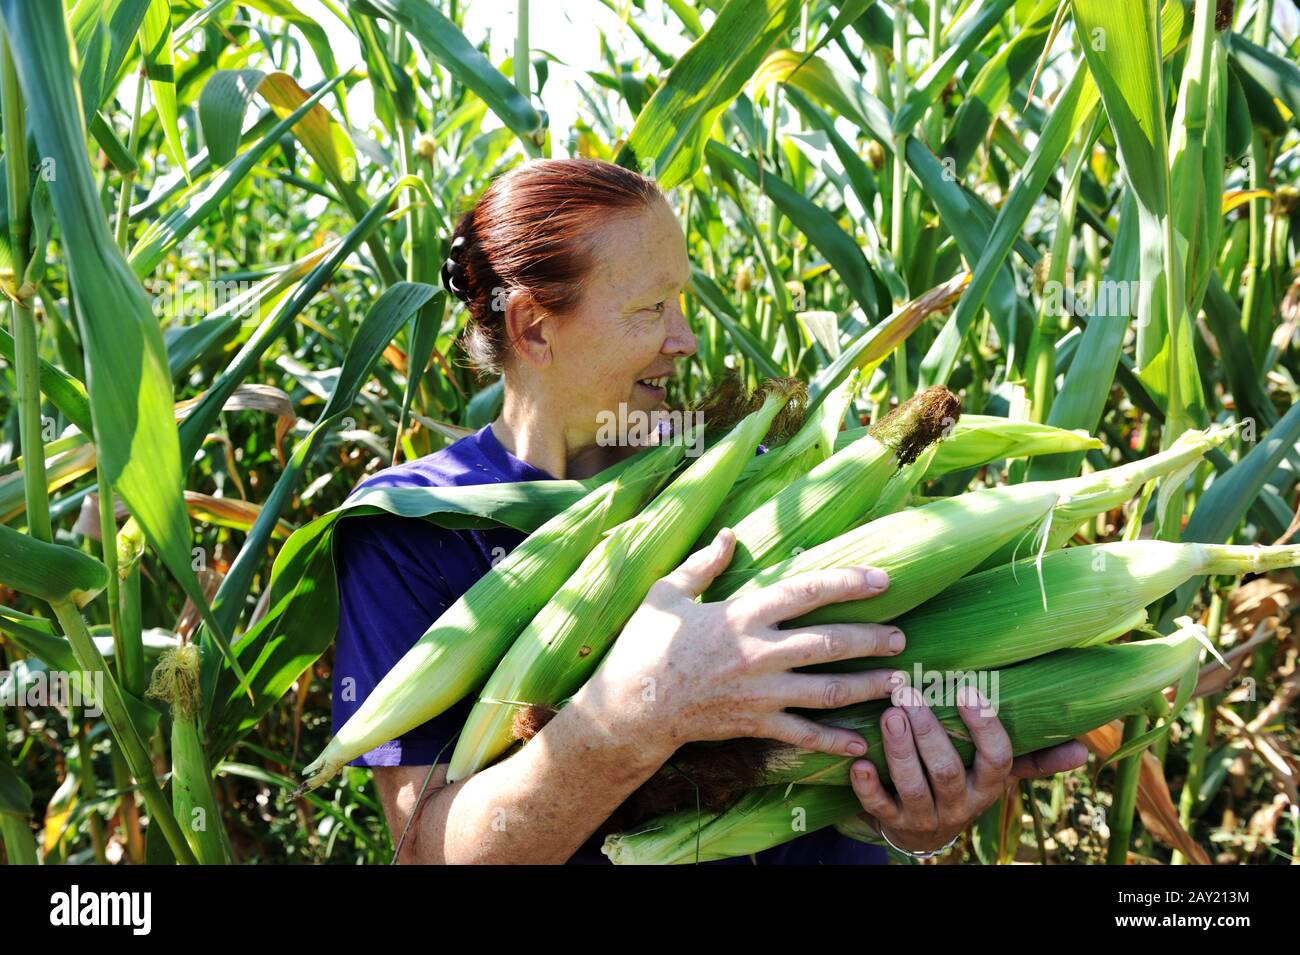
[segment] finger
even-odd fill
[[[867,752],[867,743],[860,734],[848,729],[820,724],[814,721],[790,713],[778,712],[770,715],[753,735],[760,738],[775,739],[806,750],[811,750],[838,756],[851,757],[861,756]]]
[[[1079,741],[1073,740],[1064,744],[1026,754],[1013,760],[1011,774],[1022,779],[1048,776],[1078,768],[1087,764],[1088,749]]]
[[[885,788],[880,778],[879,772],[873,764],[865,760],[858,760],[851,766],[850,779],[853,790],[864,810],[874,816],[878,826],[892,826],[896,827],[901,814],[898,804]]]
[[[709,545],[693,553],[675,569],[659,580],[658,585],[666,585],[681,594],[693,599],[704,593],[716,578],[730,563],[734,551],[735,535],[731,528],[722,528]]]
[[[901,809],[908,817],[909,828],[932,829],[937,827],[938,819],[930,786],[920,762],[906,714],[900,707],[890,707],[881,718],[882,740],[890,775]]]
[[[778,582],[736,599],[737,609],[759,622],[774,626],[782,621],[796,617],[827,604],[869,598],[882,592],[888,587],[888,576],[880,569],[862,567],[844,567],[833,569],[807,572]]]
[[[919,692],[912,686],[900,688],[893,701],[904,709],[911,731],[913,743],[923,763],[937,810],[943,806],[955,813],[964,809],[967,795],[967,774],[966,769],[944,726],[924,702]]]
[[[778,679],[775,690],[781,707],[832,709],[855,703],[889,698],[895,687],[906,678],[900,671],[875,670],[866,672],[821,675],[807,674],[784,674]]]
[[[893,656],[905,648],[905,637],[897,627],[889,624],[870,623],[866,624],[833,624],[798,630],[774,631],[767,647],[760,655],[761,662],[775,669],[789,669],[836,661],[870,657]]]
[[[986,697],[974,687],[963,684],[958,693],[958,713],[969,730],[976,752],[973,764],[972,785],[975,791],[982,795],[1001,793],[1005,788],[1011,771],[1013,750],[1009,737]]]

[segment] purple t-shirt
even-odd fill
[[[428,521],[385,514],[343,519],[336,525],[334,551],[340,603],[333,675],[332,729],[337,733],[377,684],[438,617],[499,560],[523,540],[525,534],[504,527],[481,531],[444,529]],[[507,452],[488,426],[431,455],[380,472],[360,483],[354,493],[366,488],[447,486],[551,480],[552,476]],[[357,758],[350,765],[365,766],[429,765],[449,760],[455,739],[475,699],[469,695],[439,716]],[[757,854],[755,860],[767,864],[886,864],[885,850],[853,840],[827,828]],[[595,835],[569,861],[573,863],[608,863]],[[748,856],[723,862],[748,864]]]

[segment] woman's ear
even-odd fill
[[[512,344],[512,350],[523,360],[536,367],[548,366],[552,359],[552,318],[538,306],[526,291],[517,290],[510,293],[506,300],[505,311],[505,328],[507,339]]]

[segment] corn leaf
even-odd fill
[[[944,50],[920,75],[910,82],[907,98],[894,115],[893,128],[896,135],[910,135],[923,114],[937,101],[943,88],[959,69],[968,63],[971,54],[998,24],[1014,0],[979,0],[967,7],[962,18],[952,26],[961,31],[959,37]]]
[[[880,143],[887,150],[893,150],[892,118],[882,103],[863,89],[861,83],[842,73],[820,58],[802,58],[794,51],[782,50],[768,57],[754,80],[759,87],[771,82],[782,82],[792,86],[819,102],[832,108]],[[967,261],[978,262],[989,244],[994,217],[985,203],[967,190],[930,149],[916,137],[908,137],[904,146],[904,160],[926,196],[934,205],[945,227],[953,236]],[[1009,341],[1007,316],[1014,315],[1018,299],[1013,279],[1008,269],[992,269],[989,307],[1000,335]],[[1033,257],[1033,249],[1025,245],[1026,254]]]
[[[1284,460],[1295,451],[1300,443],[1300,405],[1295,405],[1262,437],[1251,451],[1224,473],[1220,474],[1212,485],[1199,499],[1182,533],[1182,541],[1216,543],[1226,542]],[[1204,579],[1197,577],[1178,588],[1174,600],[1166,609],[1161,619],[1161,627],[1171,626],[1174,619],[1185,613]]]
[[[1060,428],[1095,431],[1114,383],[1115,372],[1128,326],[1127,315],[1110,314],[1108,308],[1088,322],[1082,334],[1077,353],[1053,402],[1047,423]],[[1120,216],[1120,223],[1103,278],[1114,289],[1130,287],[1126,283],[1133,281],[1137,273],[1138,229],[1136,210],[1131,196],[1125,195]],[[1028,475],[1029,480],[1054,480],[1077,474],[1083,455],[1080,451],[1036,458],[1030,465]]]
[[[31,789],[6,761],[0,763],[0,815],[23,818],[29,817],[33,814]]]
[[[940,153],[954,159],[955,171],[960,173],[965,170],[980,143],[985,139],[995,118],[1010,99],[1011,92],[1034,68],[1040,57],[1061,4],[1059,0],[1040,0],[1033,10],[1020,24],[1014,36],[985,63],[965,93],[952,122],[952,128]]]
[[[211,621],[207,602],[191,567],[191,533],[182,495],[182,480],[171,384],[162,338],[145,292],[118,250],[103,215],[84,146],[85,137],[61,7],[4,0],[0,4],[39,148],[58,170],[49,192],[60,225],[87,365],[94,431],[102,472],[125,501],[150,542],[200,612]],[[214,627],[214,638],[230,657],[225,635]]]
[[[77,61],[81,63],[80,86],[83,107],[87,118],[100,109],[117,88],[127,57],[139,34],[152,0],[109,0],[105,2],[81,1],[74,6],[69,16],[69,23],[77,52]]]
[[[1177,237],[1173,220],[1161,56],[1162,27],[1155,0],[1120,4],[1099,0],[1071,0],[1090,73],[1097,83],[1118,148],[1121,165],[1138,205],[1141,240],[1137,361],[1140,377],[1167,414],[1161,442],[1166,446],[1185,430],[1201,425],[1207,417],[1192,340],[1193,330],[1183,297],[1185,237]]]
[[[962,341],[1019,236],[1026,220],[1040,197],[1069,143],[1092,118],[1097,103],[1095,88],[1089,83],[1085,72],[1076,74],[1054,103],[1049,120],[1018,180],[1001,208],[987,243],[972,272],[971,286],[925,356],[921,366],[920,387],[946,383],[956,364]]]
[[[87,436],[93,433],[89,397],[83,383],[44,359],[40,359],[40,389],[64,416]],[[0,354],[12,365],[15,361],[14,339],[7,330],[0,328]]]
[[[760,170],[756,163],[719,142],[709,142],[705,150],[710,160],[722,162],[762,188],[786,217],[793,223],[826,258],[870,320],[874,322],[878,316],[878,303],[871,269],[854,239],[841,229],[829,212],[806,197],[774,173]]]
[[[431,286],[414,283],[400,283],[385,291],[367,313],[348,352],[333,391],[314,428],[296,448],[289,462],[262,506],[256,520],[238,555],[228,571],[213,602],[213,613],[222,626],[234,630],[255,573],[264,560],[264,550],[278,527],[277,521],[296,490],[304,467],[324,436],[353,404],[373,365],[399,329],[417,309],[442,291]],[[217,659],[209,654],[204,663]],[[212,685],[210,673],[207,685]]]
[[[169,0],[151,0],[140,30],[140,39],[145,68],[160,123],[163,129],[167,149],[173,162],[188,175],[186,159],[179,126],[171,20],[171,6]]]
[[[215,381],[180,428],[182,461],[192,462],[228,398],[258,364],[267,348],[279,338],[359,245],[374,232],[383,221],[390,203],[400,190],[408,188],[425,188],[419,178],[407,176],[399,180],[357,224],[262,323],[240,350],[236,357]]]
[[[210,757],[214,760],[260,719],[332,642],[337,627],[338,597],[333,562],[333,528],[343,518],[383,513],[430,520],[440,525],[460,529],[506,526],[529,533],[589,492],[591,487],[579,481],[550,480],[537,482],[422,488],[380,488],[360,495],[295,532],[278,553],[272,571],[268,614],[240,638],[235,653],[248,669],[255,700],[251,702],[242,692],[228,667],[219,672],[207,723]],[[602,472],[602,479],[615,476]]]
[[[677,62],[641,112],[616,162],[651,175],[668,189],[689,178],[699,168],[706,143],[720,114],[739,94],[769,50],[779,41],[795,20],[801,5],[795,0],[728,0],[711,27]]]
[[[51,603],[70,601],[81,607],[107,586],[107,571],[102,563],[72,547],[44,542],[0,524],[0,584]]]
[[[540,146],[544,141],[545,131],[542,117],[519,91],[471,44],[454,24],[426,0],[348,0],[348,7],[359,13],[386,18],[402,26],[422,47],[460,82],[479,96],[500,119],[524,141]]]
[[[1270,95],[1283,103],[1290,114],[1289,119],[1292,125],[1300,127],[1300,68],[1295,63],[1278,56],[1237,33],[1229,31],[1223,35],[1223,43],[1230,53],[1234,63]]]
[[[723,326],[739,349],[754,362],[759,373],[765,377],[781,377],[784,373],[773,361],[768,349],[750,332],[740,324],[739,316],[723,291],[713,279],[698,269],[692,267],[692,289],[703,305]]]
[[[179,205],[167,215],[154,221],[137,240],[129,255],[129,261],[136,274],[142,277],[150,275],[167,253],[195,228],[204,223],[215,209],[252,170],[266,152],[278,144],[281,137],[312,110],[345,77],[339,76],[328,81],[312,96],[290,114],[278,122],[256,143],[205,183],[199,182],[184,194]]]

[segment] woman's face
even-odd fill
[[[675,373],[677,359],[693,355],[697,342],[684,317],[679,299],[690,277],[685,238],[668,203],[658,200],[639,212],[619,214],[598,226],[594,260],[580,304],[551,324],[551,363],[546,370],[550,390],[560,390],[569,430],[597,429],[600,411],[617,411],[621,403],[630,411],[648,412],[664,406],[667,380]]]

